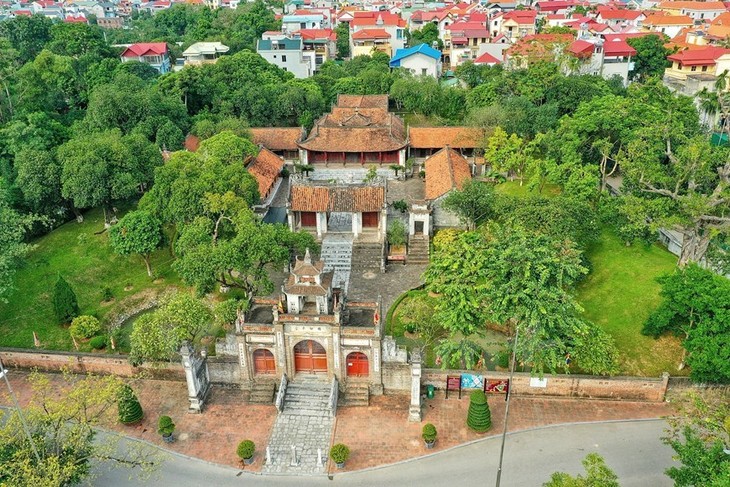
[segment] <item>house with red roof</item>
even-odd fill
[[[532,35],[536,33],[536,28],[537,10],[514,10],[503,15],[502,19],[500,32],[509,38],[512,43],[520,39]]]
[[[149,65],[155,68],[160,74],[164,74],[170,71],[171,65],[168,48],[166,43],[139,43],[130,45],[123,51],[120,57],[122,62],[138,61]]]
[[[364,55],[370,55],[373,48],[386,53],[391,56],[399,49],[404,49],[406,40],[405,32],[406,23],[399,15],[384,11],[363,12],[355,11],[353,19],[349,22],[350,30],[350,40],[351,56]]]
[[[444,62],[453,68],[469,60],[474,60],[478,55],[481,46],[489,41],[489,32],[484,23],[471,21],[461,21],[448,26],[444,34]]]
[[[301,38],[302,42],[303,51],[302,55],[306,58],[310,58],[310,64],[316,73],[323,63],[336,57],[336,33],[331,29],[302,29],[292,33],[292,37],[297,38]]]
[[[596,21],[611,26],[623,26],[621,27],[631,26],[636,27],[641,25],[641,22],[647,17],[644,13],[640,11],[622,8],[604,7],[598,7],[598,13],[596,17]]]
[[[694,49],[689,49],[670,55],[667,59],[673,64],[665,70],[664,83],[671,89],[693,97],[704,88],[714,92],[714,85],[719,74],[730,70],[730,49],[713,46],[705,46]]]
[[[710,21],[727,11],[725,4],[719,1],[690,1],[677,0],[673,1],[665,1],[660,3],[656,9],[666,12],[671,15],[684,15],[688,16],[694,20],[703,21]]]
[[[654,15],[650,15],[643,21],[642,26],[645,30],[665,34],[671,38],[677,36],[683,29],[694,27],[694,20],[686,15],[677,15],[655,14]]]

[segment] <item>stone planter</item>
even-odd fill
[[[250,465],[254,463],[254,457],[252,456],[253,457],[243,459],[244,466],[245,465]]]
[[[165,443],[173,443],[175,440],[173,435],[172,433],[168,435],[162,435],[162,438]]]
[[[339,469],[343,469],[345,466],[345,462],[341,462],[343,463],[336,463],[336,467]]]
[[[435,441],[437,440],[434,440],[430,442],[426,441],[424,441],[425,445],[427,449],[433,449],[435,444]]]

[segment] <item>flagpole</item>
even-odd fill
[[[14,403],[25,433],[29,440],[39,467],[41,463],[41,458],[38,451],[23,413],[7,376],[7,371],[4,367],[0,358],[0,377],[4,378],[11,397]]]
[[[504,419],[499,461],[496,480],[496,487],[500,487],[503,459],[507,428],[510,400],[513,387],[513,376],[515,367],[516,357],[517,343],[519,332],[519,325],[515,325],[515,333],[510,370],[506,400],[505,414]]]

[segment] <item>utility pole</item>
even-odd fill
[[[24,416],[7,376],[7,371],[4,367],[0,358],[0,377],[4,378],[11,398],[12,398],[18,415],[21,421],[25,433],[29,441],[37,461],[39,467],[41,463],[41,459],[27,423]]]
[[[499,461],[496,480],[496,487],[500,487],[503,460],[506,437],[510,401],[513,384],[513,376],[515,367],[517,344],[519,333],[519,326],[515,325],[515,334],[512,352],[509,379],[509,386],[507,392],[505,412],[502,436]]]

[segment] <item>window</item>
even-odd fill
[[[692,66],[691,69],[692,72],[694,72],[698,69],[697,68],[696,66]]]
[[[702,66],[702,67],[701,71],[704,72],[706,72],[708,67],[706,66]]]
[[[396,34],[396,38],[398,39],[402,39],[403,37],[403,30],[401,29],[397,29]]]
[[[422,68],[421,70],[421,74],[424,76],[425,76],[429,73],[428,72],[427,68]]]
[[[282,59],[281,57],[282,62],[287,62],[287,59],[286,55],[282,55]]]

